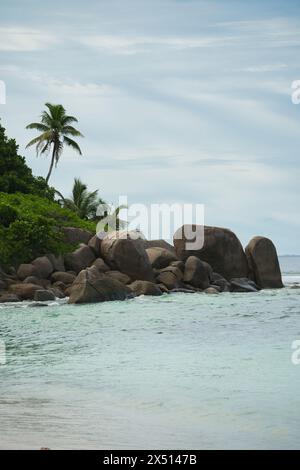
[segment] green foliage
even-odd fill
[[[4,204],[0,204],[0,225],[2,225],[5,227],[9,227],[11,223],[12,223],[18,218],[18,214],[16,210],[12,207],[8,205]]]
[[[95,232],[95,223],[82,220],[70,210],[61,208],[59,204],[44,198],[34,195],[20,194],[22,193],[10,194],[0,193],[0,217],[1,217],[1,207],[8,207],[15,219],[8,223],[0,223],[0,264],[4,265],[17,265],[23,262],[28,262],[36,257],[50,252],[55,254],[67,252],[75,248],[63,241],[62,227],[67,226],[77,227],[89,230]]]
[[[82,183],[80,179],[75,178],[74,181],[71,198],[63,198],[60,202],[64,207],[69,209],[76,213],[81,219],[89,220],[90,219],[96,219],[96,215],[99,204],[106,204],[98,195],[98,190],[92,191],[94,192],[89,192],[86,184]]]
[[[35,194],[52,199],[54,196],[54,189],[48,187],[45,180],[41,177],[37,178],[34,177],[30,168],[26,165],[24,157],[18,155],[18,146],[14,139],[8,139],[5,134],[5,130],[0,124],[0,192],[12,193],[19,192],[30,194]]]

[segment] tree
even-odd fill
[[[17,192],[34,194],[49,198],[53,198],[54,192],[52,188],[49,188],[44,179],[40,177],[34,177],[30,168],[26,165],[25,158],[19,155],[18,154],[18,146],[14,139],[10,139],[6,136],[4,126],[3,128],[0,123],[0,192],[7,193],[13,193]]]
[[[69,209],[76,213],[80,218],[85,219],[95,219],[98,206],[105,203],[102,199],[98,197],[98,190],[91,192],[88,191],[87,187],[79,178],[75,178],[74,181],[71,198],[64,198],[58,191],[57,193],[61,198],[60,202],[64,207]]]
[[[37,155],[48,154],[52,148],[52,153],[50,167],[45,181],[48,183],[55,162],[56,167],[62,152],[65,144],[82,155],[82,153],[80,148],[76,141],[69,137],[84,137],[81,133],[70,124],[79,121],[73,116],[67,115],[64,107],[60,104],[56,105],[49,103],[44,104],[49,109],[42,112],[41,118],[41,122],[34,122],[26,126],[27,129],[33,129],[38,130],[41,134],[29,142],[26,147],[27,148],[35,144],[36,146]]]

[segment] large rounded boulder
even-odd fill
[[[102,256],[104,260],[112,269],[121,271],[129,276],[132,281],[137,280],[142,280],[153,281],[154,277],[152,268],[146,251],[144,245],[141,234],[137,232],[129,232],[125,231],[115,232],[117,231],[109,233],[102,241],[101,246]]]
[[[246,253],[249,265],[251,276],[257,285],[262,288],[282,288],[283,286],[281,272],[276,249],[272,241],[266,237],[256,236],[249,243],[246,248]]]
[[[176,255],[172,252],[163,248],[159,247],[153,247],[151,248],[147,248],[146,250],[149,260],[151,264],[152,268],[159,269],[165,268],[166,267],[170,265],[173,261],[177,261],[177,259]]]
[[[211,266],[207,263],[201,260],[195,256],[189,256],[185,263],[185,267],[183,281],[188,284],[198,288],[205,289],[209,287],[213,272]]]
[[[91,264],[95,261],[95,257],[94,253],[91,248],[86,245],[82,245],[72,253],[65,254],[65,265],[67,269],[76,272],[74,273],[78,273],[87,267],[91,266]]]
[[[112,278],[104,273],[100,273],[95,266],[91,267],[81,271],[76,278],[70,289],[69,303],[73,304],[84,303],[88,303],[118,300],[124,300],[132,294],[131,290],[126,286],[117,280]]]
[[[240,242],[236,236],[231,230],[224,228],[195,225],[184,225],[174,233],[174,244],[177,256],[184,261],[190,256],[195,256],[203,261],[207,262],[212,267],[214,271],[221,274],[225,279],[229,280],[235,277],[248,277],[248,265],[246,255]]]

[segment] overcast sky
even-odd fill
[[[25,130],[25,124],[38,120],[45,101],[63,104],[68,113],[79,117],[78,127],[86,137],[80,141],[83,152],[83,158],[66,149],[50,182],[66,196],[70,193],[74,177],[80,177],[93,190],[99,188],[102,196],[108,201],[117,202],[118,195],[128,195],[129,203],[205,203],[205,222],[209,225],[224,226],[233,229],[245,245],[253,235],[265,235],[273,239],[280,253],[300,253],[300,205],[299,162],[300,107],[291,102],[291,83],[300,78],[300,1],[258,1],[142,0],[36,1],[11,0],[0,5],[0,79],[6,81],[7,103],[0,105],[0,116],[9,136],[15,137],[23,154],[36,175],[46,175],[50,159],[36,158],[34,149],[25,150],[26,143],[35,136],[34,131]]]

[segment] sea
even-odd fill
[[[264,290],[257,293],[225,293],[218,295],[176,293],[159,297],[140,297],[122,302],[111,302],[83,305],[68,305],[64,300],[46,303],[43,307],[30,302],[0,305],[0,449],[39,449],[43,447],[56,449],[300,449],[300,256],[280,257],[285,288],[277,290]]]

